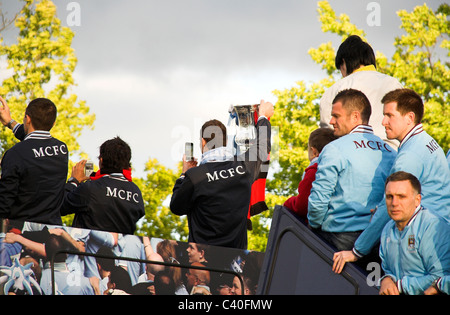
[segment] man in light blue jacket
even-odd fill
[[[390,174],[399,171],[409,172],[418,178],[422,187],[422,205],[450,222],[450,170],[443,150],[432,137],[425,132],[421,123],[424,111],[423,101],[419,95],[410,89],[399,89],[388,93],[383,97],[384,109],[384,117],[383,121],[388,137],[398,139],[400,143],[398,153]],[[374,247],[378,244],[382,230],[390,219],[386,209],[386,204],[384,199],[379,205],[369,225],[356,241],[353,250],[336,253],[334,258],[336,267],[335,272],[340,272],[346,262],[354,261],[369,254]]]
[[[438,279],[450,270],[450,225],[442,218],[425,208],[421,204],[421,186],[419,180],[413,175],[407,172],[399,171],[389,176],[386,182],[386,196],[387,212],[392,220],[387,223],[382,232],[380,244],[380,255],[385,276],[380,279],[380,295],[415,294],[422,294],[432,285],[433,281]]]
[[[384,182],[388,175],[396,155],[396,151],[379,137],[373,134],[372,126],[367,125],[371,114],[371,105],[366,96],[358,90],[350,89],[339,92],[333,101],[331,124],[334,128],[334,134],[340,138],[330,143],[323,148],[318,160],[318,168],[308,202],[308,220],[311,227],[332,245],[339,250],[351,249],[357,237],[367,226],[371,218],[371,210],[383,199],[384,189]]]

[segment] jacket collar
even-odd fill
[[[411,138],[420,133],[424,131],[423,129],[423,125],[420,123],[410,130],[405,137],[404,137],[399,146],[400,147],[405,143]]]
[[[204,164],[208,162],[221,162],[225,161],[232,160],[234,156],[230,150],[226,147],[222,146],[222,147],[217,148],[210,150],[209,150],[202,154],[202,158],[200,162],[200,164]]]
[[[368,125],[360,124],[352,129],[349,133],[349,134],[358,133],[369,133],[373,134],[373,130],[372,126]]]
[[[48,139],[52,138],[49,131],[36,130],[36,131],[31,132],[25,136],[24,140],[33,139],[40,139],[40,140],[44,139]]]

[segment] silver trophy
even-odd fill
[[[255,111],[257,114],[258,110],[259,104],[254,105],[234,105],[233,108],[234,113],[237,119],[236,128],[235,142],[237,146],[238,152],[241,154],[247,151],[251,145],[253,145],[256,141],[256,132]]]

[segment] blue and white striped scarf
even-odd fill
[[[235,157],[234,156],[230,149],[226,147],[222,146],[223,147],[216,148],[203,153],[201,158],[200,165],[208,162],[221,162],[231,160]]]

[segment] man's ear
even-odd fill
[[[206,147],[207,149],[206,145],[207,143],[205,139],[203,138],[201,138],[201,149],[202,153],[206,152],[207,151],[203,149]]]
[[[345,59],[343,59],[342,65],[341,65],[339,70],[340,70],[342,76],[345,77],[349,74],[347,74],[347,69],[345,61]]]
[[[28,124],[32,124],[32,123],[31,119],[29,115],[25,114],[25,122]]]
[[[311,150],[313,154],[314,157],[318,157],[320,153],[315,147],[311,146]]]
[[[415,206],[418,207],[420,205],[422,197],[421,194],[417,194],[415,198]]]
[[[415,113],[411,111],[411,112],[406,113],[405,116],[408,120],[408,123],[414,125],[415,125]]]
[[[361,115],[362,114],[358,111],[354,111],[352,112],[351,113],[351,117],[352,119],[355,123],[362,122]]]
[[[29,115],[25,114],[24,121],[24,122],[28,127],[28,133],[33,132],[31,131],[35,131],[35,128],[32,121],[31,117]]]

